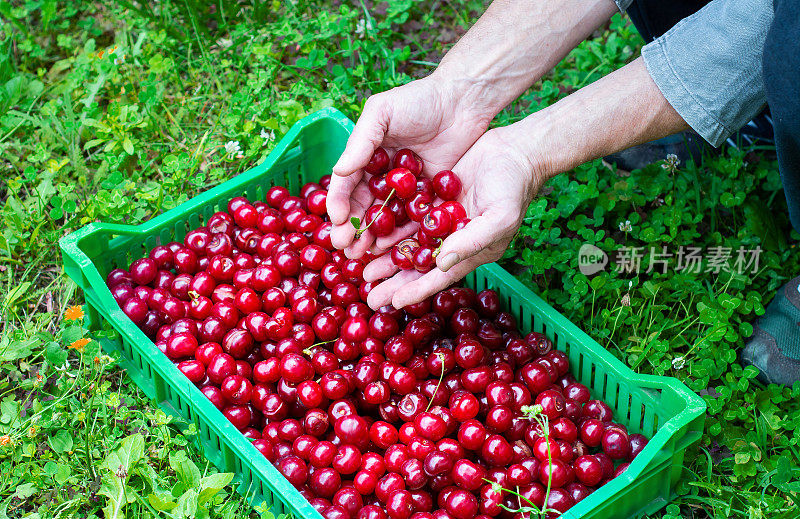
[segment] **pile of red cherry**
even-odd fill
[[[450,234],[464,227],[469,221],[465,209],[456,199],[461,194],[462,184],[456,174],[448,170],[440,171],[432,179],[422,176],[424,164],[422,159],[410,149],[400,149],[391,160],[385,149],[378,147],[363,170],[369,174],[368,185],[371,193],[378,202],[371,206],[366,213],[363,222],[357,219],[352,222],[358,229],[358,235],[368,229],[377,237],[386,236],[410,220],[419,223],[419,228],[414,235],[401,241],[392,248],[391,257],[394,264],[404,270],[431,271],[435,262],[435,252],[443,240]],[[433,206],[438,199],[442,203]]]
[[[456,286],[401,310],[386,306],[373,313],[364,302],[373,285],[361,279],[365,260],[349,259],[331,246],[325,204],[329,176],[317,183],[306,184],[297,198],[281,187],[272,187],[263,203],[236,198],[182,240],[153,248],[147,256],[109,274],[106,281],[121,309],[298,490],[327,519],[421,519],[522,518],[524,514],[508,512],[533,505],[549,509],[548,517],[555,517],[622,472],[648,441],[612,421],[612,410],[570,375],[568,357],[539,332],[521,336],[513,315],[501,310],[498,294]]]

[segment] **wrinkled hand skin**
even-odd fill
[[[432,178],[438,171],[453,168],[456,163],[485,131],[493,113],[480,114],[464,106],[467,97],[454,85],[433,75],[370,97],[349,139],[344,153],[334,168],[327,199],[327,209],[333,225],[331,239],[334,246],[345,251],[349,258],[359,258],[374,245],[375,236],[367,230],[354,242],[355,230],[350,221],[354,216],[362,221],[366,211],[375,201],[368,188],[362,167],[366,164],[378,146],[385,147],[391,158],[398,149],[411,148],[425,161],[424,175]],[[389,243],[383,240],[384,248]]]
[[[369,262],[364,272],[365,281],[373,281],[389,278],[373,288],[368,297],[368,303],[373,309],[390,303],[398,308],[421,301],[461,279],[480,265],[498,260],[503,254],[520,225],[530,202],[542,181],[536,173],[538,169],[521,151],[516,150],[506,131],[501,128],[486,132],[451,169],[462,179],[463,188],[460,200],[471,220],[465,228],[447,237],[443,243],[437,258],[437,267],[425,274],[411,270],[399,271],[387,254]],[[377,241],[378,250],[388,250],[393,244],[416,231],[417,224],[412,223]]]

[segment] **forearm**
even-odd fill
[[[504,140],[523,155],[536,175],[536,180],[541,181],[591,160],[646,142],[679,132],[689,127],[667,101],[651,78],[640,57],[633,62],[571,95],[515,124],[498,129]]]
[[[440,80],[454,83],[473,106],[494,116],[550,70],[576,46],[616,12],[616,5],[613,0],[571,0],[555,2],[548,0],[521,1],[517,0],[495,0],[484,14],[445,56],[434,74]]]

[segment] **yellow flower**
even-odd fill
[[[72,306],[67,309],[64,314],[64,318],[67,320],[78,320],[84,318],[84,313],[81,306],[75,305],[77,306]]]
[[[85,351],[84,350],[84,348],[90,341],[90,339],[86,338],[82,338],[73,342],[69,347],[77,350],[81,352]]]
[[[9,444],[10,442],[11,444],[11,439],[9,435],[3,435],[1,436],[0,437],[0,446],[4,446]]]

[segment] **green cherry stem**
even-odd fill
[[[377,214],[369,223],[366,227],[361,228],[360,226],[356,227],[355,239],[357,239],[374,223],[378,216]],[[382,204],[378,214],[385,208],[388,202],[395,193],[395,189],[392,189]]]
[[[445,374],[445,368],[444,363],[445,357],[443,353],[439,352],[435,354],[441,361],[441,373],[436,387],[432,396],[431,397],[425,410],[426,413],[429,410],[436,395],[443,381],[443,378]]]

